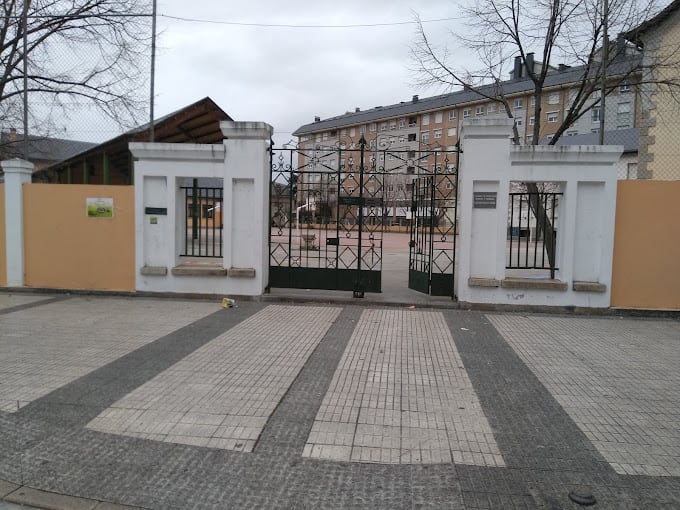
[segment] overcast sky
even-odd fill
[[[341,25],[374,24],[412,21],[416,11],[423,20],[460,17],[458,2],[442,0],[415,1],[411,0],[345,0],[341,2],[324,0],[252,0],[248,2],[158,0],[158,27],[159,31],[156,82],[156,113],[161,116],[206,96],[210,97],[236,120],[266,122],[275,127],[275,141],[279,144],[287,142],[296,128],[314,120],[314,116],[330,117],[358,107],[365,109],[409,100],[413,94],[430,95],[443,91],[418,89],[409,73],[409,48],[415,38],[414,24],[348,28],[292,28],[232,25],[221,23],[180,21],[169,16],[219,22],[307,25]],[[443,39],[456,21],[426,23],[426,29],[436,39]]]

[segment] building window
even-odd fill
[[[422,125],[429,125],[429,114],[423,114],[422,117],[421,121]]]
[[[408,134],[408,140],[409,142],[416,141],[417,137],[416,133],[410,133],[412,134]]]
[[[424,145],[425,144],[429,143],[429,132],[422,132],[421,135],[421,141]]]
[[[514,108],[517,109],[523,109],[524,107],[524,99],[522,98],[516,98],[514,102]]]
[[[601,110],[600,106],[596,106],[592,108],[591,115],[592,122],[600,122],[601,117],[600,112],[601,114]]]
[[[377,127],[376,123],[371,123],[370,126],[370,132],[375,132],[377,131]]]
[[[478,105],[476,108],[476,116],[481,116],[485,115],[485,109],[484,105]]]
[[[492,103],[487,106],[487,113],[490,114],[495,113],[497,108],[497,107],[496,103]]]
[[[346,134],[346,129],[341,129],[340,134],[340,136],[345,137],[347,133]]]
[[[532,126],[535,124],[535,116],[533,115],[532,114],[529,118],[529,125]]]
[[[443,113],[441,112],[436,112],[434,116],[434,122],[437,123],[441,123],[443,119]]]
[[[449,137],[452,137],[457,135],[457,128],[455,127],[453,127],[448,129],[448,133],[447,133]]]
[[[631,103],[627,102],[623,103],[618,103],[617,108],[617,121],[620,123],[626,123],[629,119],[629,115],[631,111]]]
[[[352,127],[349,132],[350,137],[356,136],[355,135],[355,129],[356,128]]]
[[[360,134],[362,134],[362,135],[366,133],[366,127],[367,126],[363,125],[360,128]]]
[[[576,131],[567,131],[566,136],[575,136],[579,133]]]
[[[536,97],[532,95],[530,99],[530,106],[535,107],[536,103]]]
[[[469,108],[465,108],[463,111],[463,117],[465,118],[469,118],[471,114],[471,109]]]
[[[316,142],[320,142],[321,140],[321,134],[317,133],[315,136],[315,140]]]
[[[416,155],[415,151],[409,151],[408,154],[408,158],[415,158],[416,156]]]
[[[547,122],[550,123],[556,123],[558,120],[558,112],[548,112],[547,115]]]
[[[553,93],[551,93],[548,98],[548,104],[554,105],[555,104],[559,104],[560,102],[560,94],[557,92]]]
[[[433,131],[433,136],[435,139],[443,137],[442,136],[442,131],[441,129],[437,129]]]
[[[417,117],[409,117],[409,127],[412,127],[417,125]]]
[[[382,124],[381,122],[380,130],[382,131],[386,131],[387,129],[387,122],[383,122]]]
[[[390,121],[390,125],[389,126],[390,130],[395,130],[397,125],[395,120],[391,120],[393,121]]]
[[[599,128],[593,128],[592,130],[591,128],[591,133],[593,133],[597,134],[601,131],[600,130]]]
[[[405,127],[405,119],[401,118],[403,119],[399,119],[399,128],[402,129]]]
[[[515,119],[515,124],[519,127],[523,125],[523,119],[520,117],[519,117]]]
[[[549,134],[551,135],[547,135],[547,137],[546,137],[548,141],[552,140],[554,138],[554,134]]]
[[[454,120],[457,118],[457,114],[456,110],[450,110],[449,113],[449,120]]]
[[[631,91],[631,86],[629,82],[627,81],[625,81],[621,83],[619,87],[619,93],[627,93]]]
[[[323,135],[322,141],[323,139],[323,141],[327,141],[329,138],[329,134],[328,132],[324,132]]]
[[[398,138],[398,143],[404,143],[406,141],[406,137],[404,135],[400,135]]]

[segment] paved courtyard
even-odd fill
[[[219,303],[162,299],[0,294],[0,497],[12,498],[30,488],[140,508],[579,508],[566,497],[572,489],[591,491],[598,501],[596,508],[680,508],[680,320],[507,314],[441,309],[241,302],[237,308],[222,309]]]

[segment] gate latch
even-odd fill
[[[339,238],[326,238],[326,244],[329,246],[339,246]]]

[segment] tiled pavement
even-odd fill
[[[477,312],[282,305],[244,302],[226,311],[211,303],[115,298],[44,297],[41,301],[0,301],[0,367],[17,366],[8,400],[20,400],[20,405],[0,413],[0,479],[54,492],[148,508],[578,508],[567,499],[568,490],[585,485],[599,499],[596,508],[680,508],[680,479],[674,471],[678,461],[677,375],[679,371],[680,323],[670,320],[504,315],[486,316]],[[202,433],[136,437],[168,421],[141,421],[151,429],[133,430],[140,420],[119,421],[106,430],[104,417],[115,410],[174,412],[172,405],[182,405],[182,415],[171,427]],[[244,451],[188,444],[210,428],[211,437],[233,417],[245,417],[252,407],[264,418],[238,439]],[[36,394],[24,391],[53,360],[58,362]],[[314,449],[333,441],[350,460],[332,460],[335,450]],[[485,445],[493,463],[471,454]],[[201,424],[206,417],[221,424]],[[379,443],[380,459],[371,454]]]

